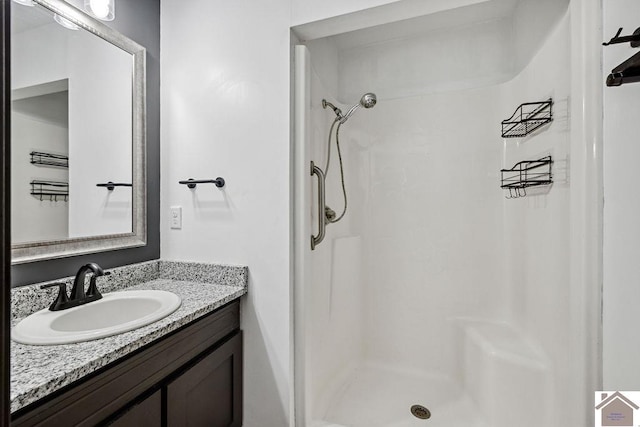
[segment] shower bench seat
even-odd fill
[[[463,342],[462,369],[465,387],[484,414],[489,425],[496,427],[510,427],[516,425],[520,427],[533,427],[543,425],[552,425],[544,408],[551,408],[551,372],[545,356],[524,334],[507,323],[479,320],[469,320],[465,319],[460,321]]]

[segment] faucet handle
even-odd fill
[[[40,289],[45,289],[53,287],[58,286],[59,288],[58,294],[54,302],[50,305],[49,310],[52,311],[56,311],[61,310],[63,306],[67,304],[69,300],[67,293],[67,284],[63,282],[57,282],[55,283],[46,284],[41,286]]]

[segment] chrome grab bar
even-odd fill
[[[325,236],[325,226],[326,228],[325,219],[325,176],[323,171],[319,167],[315,166],[313,161],[309,162],[311,167],[310,176],[317,175],[318,181],[318,236],[311,236],[311,249],[314,250],[317,245],[321,243]]]

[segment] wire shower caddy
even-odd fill
[[[545,186],[553,184],[552,173],[552,167],[553,161],[551,156],[547,156],[536,160],[526,160],[518,162],[511,169],[501,169],[501,188],[509,191],[508,199],[522,197],[526,196],[526,189],[530,187]]]
[[[501,136],[505,138],[524,137],[537,129],[553,120],[552,109],[553,102],[551,98],[546,101],[523,103],[517,108],[510,118],[502,121],[502,131]]]

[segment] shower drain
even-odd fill
[[[429,419],[431,416],[431,412],[425,407],[421,405],[412,405],[410,409],[411,413],[416,417],[420,419]]]

